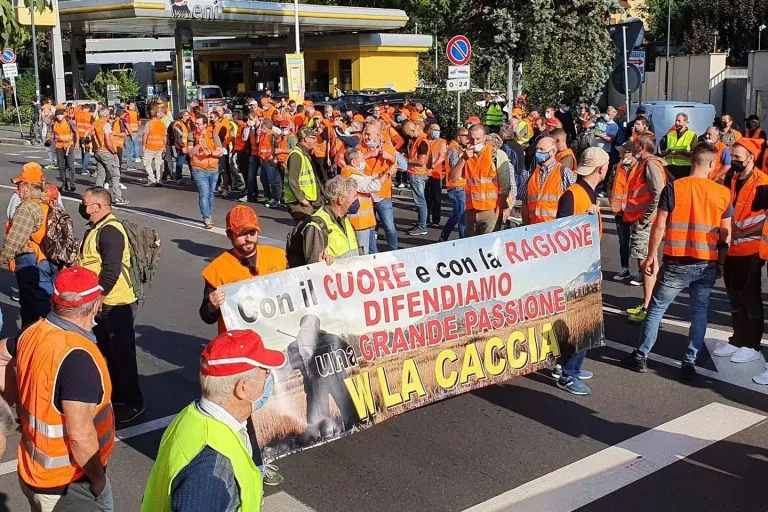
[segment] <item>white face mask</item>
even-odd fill
[[[484,143],[477,143],[479,144],[475,144],[473,148],[475,153],[479,153],[484,149],[485,145]]]
[[[289,135],[289,129],[283,129],[282,132],[283,135]]]
[[[632,161],[633,160],[629,157],[625,157],[622,161],[621,163],[626,166],[631,165]]]
[[[366,167],[366,165],[365,161],[361,161],[356,167],[361,172],[365,171]]]

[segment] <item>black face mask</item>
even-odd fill
[[[87,206],[84,204],[80,204],[78,208],[78,212],[83,219],[88,220],[90,216],[87,211]]]
[[[734,172],[738,173],[742,172],[745,168],[745,163],[740,161],[732,160],[731,164],[731,168]]]

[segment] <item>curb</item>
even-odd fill
[[[15,138],[8,138],[0,137],[0,143],[4,144],[22,146],[30,146],[32,145],[31,141]]]

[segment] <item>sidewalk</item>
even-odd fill
[[[24,145],[26,146],[31,145],[28,135],[29,126],[22,125],[22,130],[24,133],[23,138],[20,132],[18,124],[16,125],[0,125],[0,143],[9,144]]]

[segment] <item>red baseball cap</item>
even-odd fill
[[[254,368],[275,369],[282,367],[286,362],[286,355],[282,352],[265,348],[261,337],[252,330],[231,330],[219,335],[206,345],[201,354],[201,371],[203,375],[220,377],[225,376],[232,376],[249,371]]]
[[[260,232],[260,224],[258,216],[254,210],[248,206],[244,205],[237,205],[230,210],[226,216],[226,229],[237,235],[239,235],[246,231],[253,229]]]
[[[95,272],[80,266],[73,266],[64,269],[58,275],[54,283],[52,300],[56,304],[67,307],[76,307],[85,304],[94,300],[101,295],[103,289],[99,283],[99,277]],[[66,301],[61,298],[61,295],[66,293],[75,293],[79,295],[80,299],[73,301]]]

